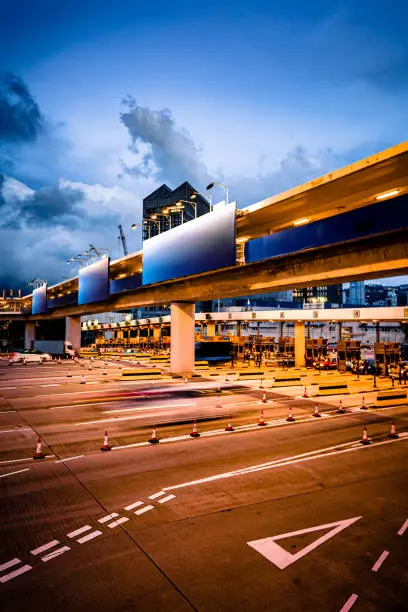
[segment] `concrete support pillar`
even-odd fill
[[[207,336],[215,336],[216,334],[216,328],[215,323],[207,323]]]
[[[30,349],[34,348],[35,334],[35,322],[25,322],[24,348],[26,349]]]
[[[310,339],[311,324],[309,321],[307,324],[307,338]]]
[[[338,324],[338,340],[340,341],[342,338],[342,321],[339,321]]]
[[[171,373],[181,375],[191,375],[194,369],[195,355],[195,337],[194,333],[195,327],[195,303],[190,303],[176,302],[171,304],[171,350],[170,357]]]
[[[279,334],[279,338],[282,338],[284,334],[284,324],[285,324],[282,320],[279,324],[279,330],[280,328]]]
[[[304,321],[296,321],[295,324],[295,367],[305,367],[305,326]]]
[[[379,343],[380,341],[380,323],[378,320],[376,323],[376,342]]]
[[[237,326],[237,336],[240,337],[241,335],[242,326],[241,321],[238,321]]]
[[[71,343],[76,355],[79,356],[80,352],[81,344],[81,317],[73,317],[70,316],[66,317],[65,330],[65,340]]]

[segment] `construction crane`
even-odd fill
[[[119,240],[122,244],[124,255],[127,256],[128,254],[128,250],[125,236],[123,230],[121,223],[120,225],[118,225],[119,232],[119,236],[118,238]]]

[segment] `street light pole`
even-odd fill
[[[225,191],[226,195],[226,203],[228,206],[229,200],[229,188],[226,186],[222,184],[219,184],[212,182],[206,187],[207,191],[211,190],[214,186],[216,186],[221,188]]]

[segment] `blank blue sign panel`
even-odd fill
[[[32,296],[32,314],[34,315],[41,314],[45,314],[47,311],[47,286],[45,283],[43,286],[34,290]]]
[[[221,268],[232,266],[236,265],[236,248],[235,244],[236,226],[236,204],[232,203],[144,241],[143,246],[143,266],[142,281],[144,285],[165,281]]]
[[[78,304],[84,304],[106,300],[109,296],[109,258],[104,258],[79,270],[79,281]]]

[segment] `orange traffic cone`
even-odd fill
[[[399,437],[398,433],[396,432],[396,428],[394,423],[392,423],[391,426],[391,430],[389,434],[388,435],[389,438],[395,439]]]
[[[365,425],[363,428],[363,435],[361,440],[361,444],[365,445],[369,445],[371,442],[368,437],[367,433],[367,429]]]
[[[85,377],[82,373],[80,384],[85,384]]]
[[[102,373],[103,375],[107,375],[107,367],[105,362],[104,368]]]
[[[44,459],[45,457],[45,456],[42,451],[42,445],[40,437],[38,437],[35,456],[34,454],[33,457],[33,459],[37,460],[38,459]]]
[[[194,419],[192,432],[190,434],[191,437],[199,437],[200,435],[198,431],[198,429],[196,419]]]
[[[108,435],[107,431],[105,431],[104,438],[104,443],[102,448],[101,446],[101,451],[110,451],[111,449],[111,445],[110,447],[108,439]]]
[[[260,380],[259,389],[264,389],[263,381],[262,377]]]
[[[363,410],[367,410],[367,407],[365,403],[365,399],[363,395],[362,400],[362,401],[360,409]]]
[[[184,383],[187,384],[188,382],[188,380],[186,376],[184,379]]]
[[[314,412],[312,416],[317,418],[321,417],[321,416],[318,409],[318,405],[316,403],[315,407]]]
[[[151,438],[147,441],[152,444],[156,444],[159,443],[159,440],[156,435],[156,426],[153,427]]]
[[[67,377],[72,377],[72,373],[70,369],[67,374]]]
[[[230,415],[228,422],[228,424],[226,428],[225,427],[225,431],[234,431],[234,428],[232,426],[232,416]]]
[[[59,355],[58,359],[58,363],[61,364],[61,358]]]
[[[287,419],[285,419],[289,422],[291,422],[295,421],[295,417],[294,419],[293,414],[292,407],[289,408],[289,413]]]
[[[342,400],[339,400],[339,403],[337,411],[338,414],[343,414],[345,413],[345,409],[343,407]]]
[[[304,390],[303,397],[306,398],[308,397],[307,390],[306,386],[305,385]]]
[[[264,418],[264,413],[263,409],[261,409],[259,423],[258,421],[258,426],[265,426],[266,424]]]
[[[228,373],[225,377],[224,382],[229,382]]]
[[[27,366],[25,365],[27,365],[27,361],[25,356],[23,359],[23,365]]]
[[[89,365],[88,369],[91,370],[92,370],[92,362],[90,362]]]
[[[267,403],[268,400],[267,399],[266,392],[263,392],[262,396],[261,403]]]

